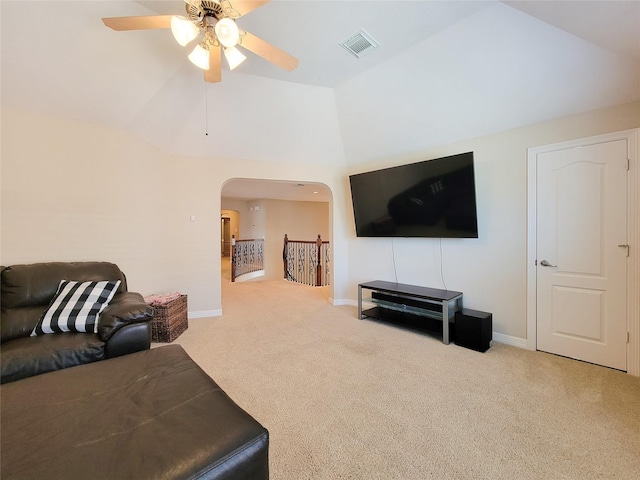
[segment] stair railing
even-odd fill
[[[246,274],[259,271],[264,270],[264,239],[256,239],[236,240],[234,235],[232,235],[231,277],[231,281],[234,282],[236,278]]]
[[[315,241],[289,240],[286,233],[284,239],[283,256],[284,278],[289,281],[314,286],[325,286],[330,284],[330,245],[328,241],[322,241],[320,233]]]

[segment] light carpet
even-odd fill
[[[223,282],[223,316],[190,320],[188,330],[176,340],[231,397],[269,430],[271,479],[639,479],[640,465],[640,380],[625,373],[540,352],[533,352],[496,343],[485,354],[442,342],[438,338],[370,320],[357,320],[356,307],[329,305],[326,290],[282,281]]]

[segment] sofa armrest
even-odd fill
[[[148,322],[153,319],[153,307],[145,303],[141,294],[134,292],[126,292],[115,295],[111,302],[100,315],[98,329],[98,334],[101,340],[106,341],[118,330],[124,326],[133,323]]]
[[[138,322],[125,325],[118,329],[109,339],[105,344],[105,358],[111,358],[144,350],[150,349],[151,341],[151,324],[148,322]]]

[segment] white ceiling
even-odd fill
[[[232,179],[223,186],[223,197],[246,201],[258,199],[273,199],[293,201],[329,202],[331,199],[331,193],[329,188],[324,185],[316,183],[310,183],[278,181],[273,181],[250,179]]]
[[[416,0],[356,1],[322,0],[275,0],[239,19],[238,25],[297,57],[301,62],[294,72],[286,72],[255,56],[238,67],[238,72],[311,85],[334,87],[367,70],[496,2],[481,0],[462,1],[458,0],[424,1]],[[640,1],[516,0],[503,3],[568,32],[615,52],[640,60]],[[359,59],[337,45],[362,28],[383,47]],[[179,0],[165,1],[141,1],[135,2],[158,14],[182,14],[184,8]]]
[[[640,60],[640,1],[620,1],[616,0],[604,1],[587,1],[561,0],[537,1],[519,0],[502,2],[510,6],[572,34],[582,38],[611,51]]]
[[[462,19],[486,7],[493,2],[479,1],[394,1],[274,0],[237,20],[239,27],[258,36],[298,58],[300,66],[292,72],[285,71],[260,58],[250,54],[250,59],[237,68],[237,72],[310,85],[334,87],[442,30]],[[340,47],[339,43],[362,28],[384,47],[359,59]],[[141,1],[137,2],[155,12],[162,14],[184,13],[180,1]]]
[[[101,17],[167,14],[183,14],[183,0],[151,1],[66,1],[0,0],[2,105],[39,111],[127,130],[162,148],[175,153],[208,155],[206,151],[193,151],[195,145],[184,131],[195,109],[202,101],[204,86],[202,75],[186,58],[188,50],[178,46],[167,30],[116,32],[102,25]],[[454,26],[473,21],[474,17],[498,4],[527,14],[532,32],[538,32],[540,22],[554,26],[572,43],[577,37],[600,47],[611,56],[627,58],[640,69],[640,1],[498,1],[355,0],[343,1],[321,0],[274,0],[238,20],[239,26],[294,55],[301,61],[295,71],[287,72],[250,53],[246,62],[233,72],[223,71],[223,88],[247,86],[246,76],[332,89],[385,64]],[[381,44],[380,48],[359,59],[342,49],[339,43],[362,28]],[[265,185],[265,191],[256,183],[247,184],[245,190],[230,183],[224,189],[237,197],[268,198],[274,185]],[[566,88],[570,89],[569,79],[558,77],[552,81],[567,82]],[[191,144],[193,150],[179,150]]]

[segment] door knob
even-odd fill
[[[546,260],[542,260],[541,262],[541,266],[550,267],[556,267],[558,266],[550,263]]]

